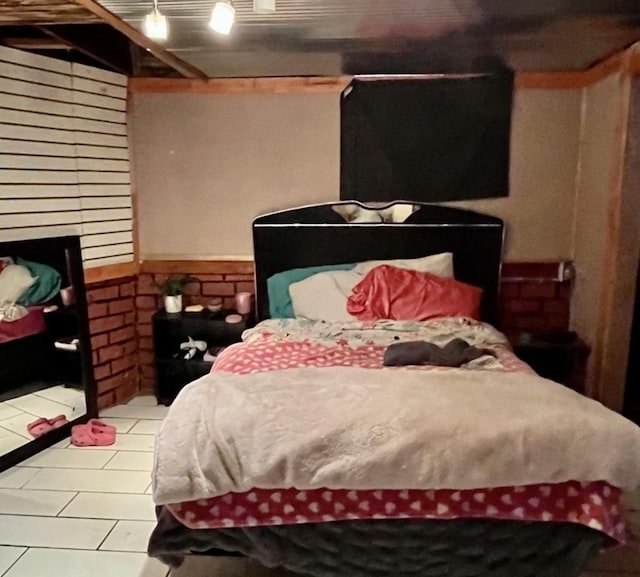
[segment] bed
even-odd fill
[[[504,336],[490,325],[496,321],[503,232],[502,222],[494,217],[439,206],[415,205],[398,222],[389,206],[376,210],[380,218],[362,218],[365,207],[354,202],[298,208],[257,218],[253,223],[258,325],[218,358],[211,373],[182,390],[158,433],[153,478],[158,524],[149,542],[149,554],[177,566],[189,552],[240,553],[263,563],[318,577],[433,575],[460,576],[578,576],[598,550],[626,540],[620,488],[633,489],[640,480],[640,431],[635,425],[568,389],[540,378],[512,354]],[[478,310],[483,322],[459,316],[426,320],[346,320],[270,319],[275,304],[270,301],[269,278],[293,269],[381,260],[413,259],[452,252],[456,280],[482,289]],[[460,368],[429,365],[383,366],[388,350],[396,343],[426,342],[443,345],[458,337],[484,353]],[[367,275],[389,270],[385,265],[373,268]]]

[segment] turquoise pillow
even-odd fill
[[[289,291],[289,285],[296,282],[299,282],[315,274],[322,272],[336,270],[350,270],[355,267],[355,263],[345,264],[327,265],[293,269],[278,273],[272,276],[267,279],[267,288],[269,303],[269,314],[271,318],[294,318],[295,316]]]
[[[47,302],[54,298],[60,291],[62,279],[60,273],[53,268],[47,265],[18,258],[16,263],[27,268],[32,276],[36,278],[36,281],[21,298],[18,302],[19,305],[28,306]]]

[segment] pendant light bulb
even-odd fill
[[[214,7],[209,25],[214,31],[220,34],[228,35],[230,32],[235,20],[235,10],[232,4],[225,0],[221,0],[216,2]]]
[[[151,12],[145,16],[143,27],[145,35],[154,40],[165,41],[168,37],[168,25],[167,18],[161,14],[158,8],[157,0],[154,0],[154,6],[152,12]]]

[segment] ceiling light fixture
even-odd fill
[[[168,25],[166,17],[159,12],[157,0],[153,0],[154,9],[150,13],[145,16],[143,27],[145,35],[151,39],[165,41],[168,36]]]
[[[225,35],[229,34],[235,20],[235,10],[231,2],[226,0],[221,0],[216,2],[214,7],[209,25],[215,32]]]
[[[276,9],[276,0],[254,0],[253,6],[254,8],[254,12],[260,14],[266,14],[275,13]]]

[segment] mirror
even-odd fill
[[[86,298],[79,237],[67,236],[0,243],[0,472],[69,435],[72,425],[87,421],[97,413]]]

